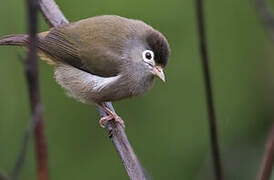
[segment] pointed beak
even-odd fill
[[[159,66],[154,66],[156,67],[153,67],[152,73],[156,76],[160,78],[163,82],[167,82],[165,80],[165,76],[163,70],[163,68]]]

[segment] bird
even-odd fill
[[[90,104],[94,104],[100,107],[106,112],[107,116],[103,117],[98,121],[103,128],[107,121],[113,120],[125,127],[124,122],[122,118],[105,106],[104,102],[113,101],[118,101],[123,99],[137,96],[146,92],[152,88],[156,76],[165,82],[165,76],[163,70],[167,65],[170,52],[170,46],[165,36],[151,26],[140,20],[131,19],[115,15],[101,15],[54,27],[47,31],[36,34],[38,39],[37,47],[40,58],[54,67],[54,71],[56,82],[64,88],[69,96],[83,103]],[[0,41],[0,46],[6,45],[27,47],[30,43],[29,36],[24,34],[5,35]]]

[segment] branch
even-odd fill
[[[144,170],[138,160],[128,140],[124,130],[120,125],[120,124],[109,121],[106,125],[106,129],[109,135],[109,137],[112,141],[120,157],[125,168],[127,173],[131,180],[144,180],[148,179]],[[49,25],[49,26],[54,27],[60,25],[69,23],[68,21],[62,13],[54,1],[55,0],[40,0],[40,8]],[[115,111],[110,101],[104,104],[111,110],[115,112]],[[101,117],[102,117],[106,116],[105,112],[99,107],[97,107]]]
[[[215,172],[216,180],[222,180],[223,178],[222,167],[220,157],[218,141],[216,122],[216,118],[214,106],[214,102],[212,89],[212,85],[210,75],[209,64],[209,60],[208,56],[207,49],[206,35],[204,25],[203,4],[203,0],[196,0],[196,9],[198,25],[199,34],[200,48],[200,54],[201,52],[203,70],[205,86],[206,93],[206,97],[208,116],[209,124],[210,128],[210,132],[211,146]]]
[[[38,72],[37,51],[37,43],[38,43],[36,34],[37,32],[37,26],[38,22],[37,18],[38,6],[38,2],[35,0],[27,0],[28,14],[28,28],[30,44],[28,46],[28,52],[27,59],[25,63],[25,71],[28,87],[30,98],[30,103],[31,107],[33,124],[37,124],[34,129],[35,139],[35,145],[37,164],[37,174],[39,180],[48,180],[49,176],[48,173],[47,150],[47,146],[45,137],[44,133],[43,120],[43,116],[41,108],[42,106],[40,99],[40,93]]]
[[[50,27],[55,27],[64,24],[68,24],[69,22],[60,10],[58,6],[55,2],[54,0],[39,0],[40,8],[41,11],[47,23]]]
[[[133,148],[131,146],[125,133],[124,128],[118,123],[113,122],[115,121],[109,121],[106,125],[106,130],[108,131],[109,137],[112,141],[118,153],[127,172],[127,173],[131,180],[145,180],[149,179],[146,175],[146,174],[143,168],[139,162],[137,157],[134,152]],[[108,108],[114,112],[115,112],[114,108],[110,102],[106,102],[105,104]],[[101,117],[103,117],[107,115],[100,107],[97,107]]]

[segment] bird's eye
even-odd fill
[[[151,53],[150,52],[146,52],[145,57],[150,60],[152,57]]]
[[[154,55],[153,51],[149,50],[145,50],[144,52],[143,50],[143,58],[145,61],[149,61],[154,59]]]

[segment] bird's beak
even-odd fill
[[[163,70],[163,68],[159,66],[154,66],[156,67],[153,67],[152,73],[156,76],[160,78],[164,83],[165,81],[165,76]]]

